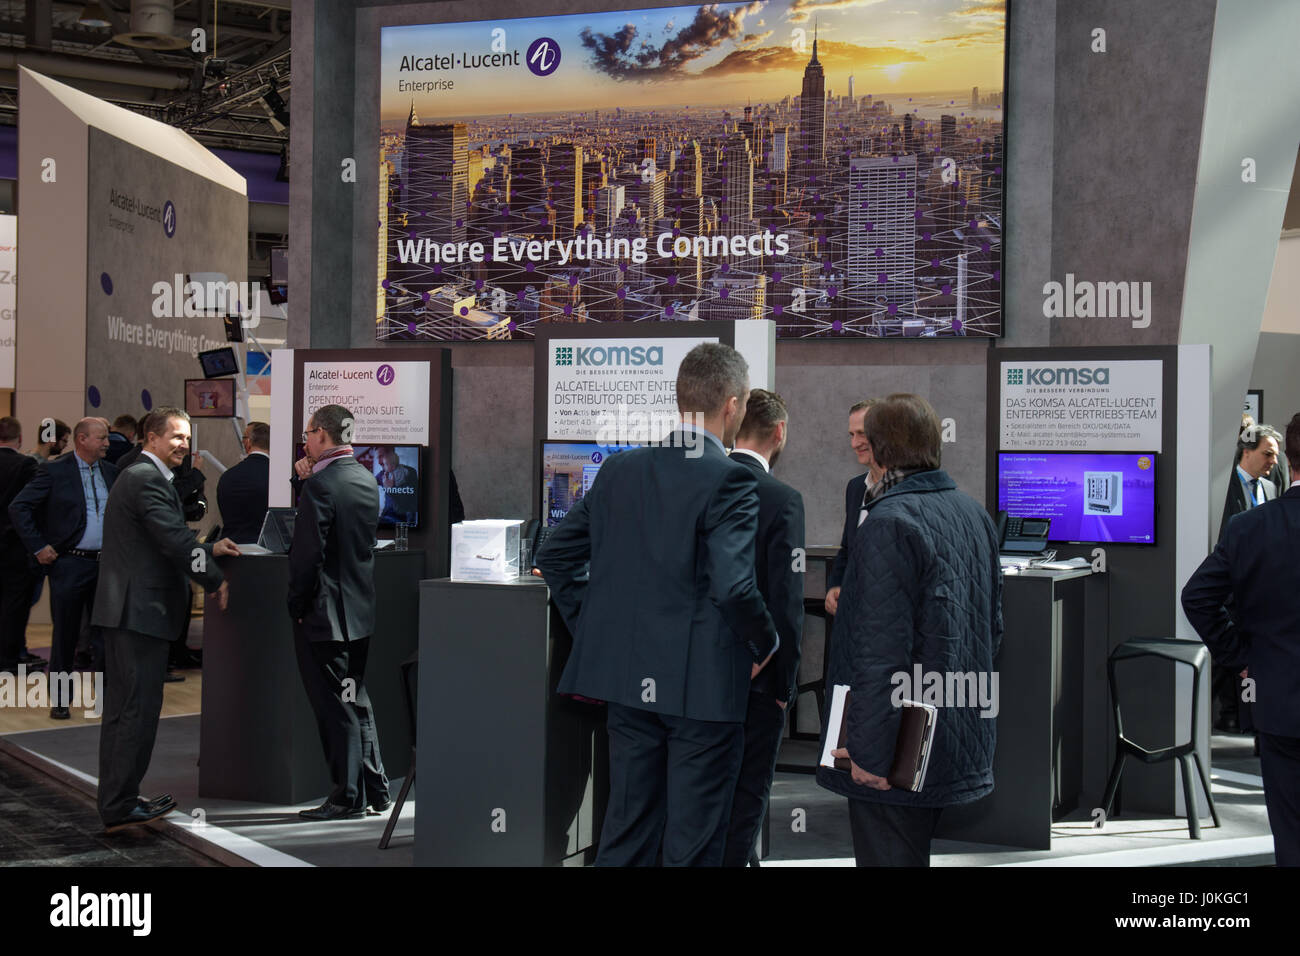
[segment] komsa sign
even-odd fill
[[[557,348],[556,362],[557,366],[569,365],[591,367],[624,366],[663,366],[663,346],[638,346],[625,346]]]
[[[1110,371],[1109,367],[1083,368],[1062,367],[1064,368],[1029,368],[1024,370],[1024,385],[1054,386],[1063,385],[1110,385]],[[1013,380],[1015,370],[1009,370],[1009,384],[1021,384]]]

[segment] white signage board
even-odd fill
[[[358,444],[429,444],[429,424],[428,420],[430,379],[429,363],[425,361],[334,361],[330,362],[304,362],[303,367],[303,404],[304,424],[318,408],[331,404],[340,405],[352,412],[355,422],[353,441]]]
[[[597,441],[605,445],[656,441],[670,434],[678,422],[675,388],[678,369],[683,358],[695,345],[718,342],[718,337],[614,337],[607,338],[551,339],[547,363],[547,439],[557,440]]]
[[[1001,362],[1000,371],[1000,450],[1161,451],[1163,363],[1157,360]]]
[[[16,291],[16,215],[0,215],[0,388],[15,388],[15,325]]]

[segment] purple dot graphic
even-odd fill
[[[996,281],[1000,282],[1001,275],[1000,270],[995,270],[992,277]]]
[[[669,305],[669,306],[665,307],[665,316],[671,316],[674,314],[674,310],[673,306]]]
[[[963,329],[963,324],[961,320],[955,319],[951,322],[951,327],[954,332],[959,332]]]
[[[572,315],[572,305],[565,305],[563,309],[565,315]]]
[[[834,298],[836,296],[838,289],[834,286],[830,286],[827,291],[830,298]]]
[[[468,315],[468,307],[462,306],[459,311],[462,316]]]
[[[773,281],[777,283],[782,282],[782,274],[779,272],[775,272],[773,275]]]
[[[831,325],[832,331],[837,332],[842,331],[842,322],[839,320],[834,320]]]
[[[381,283],[382,288],[386,290],[390,289],[391,285],[390,280],[384,279]]]
[[[619,299],[624,299],[626,296],[626,288],[621,287],[617,290],[616,294]]]
[[[720,271],[724,273],[730,272],[731,267],[729,262],[723,262],[720,267]]]
[[[898,306],[895,304],[890,304],[887,309],[888,313],[892,315],[897,314],[898,310]]]
[[[146,411],[152,410],[153,402],[150,390],[146,389],[141,391],[141,401],[142,405]]]
[[[483,280],[475,280],[475,286],[476,290],[482,290],[485,284]]]
[[[87,388],[87,398],[92,407],[97,408],[101,405],[101,395],[97,387],[92,385]]]
[[[417,326],[415,322],[408,322],[406,325],[406,330],[409,334],[413,334],[416,332]]]
[[[726,287],[722,287],[719,292],[719,296],[724,299],[729,297],[729,289]]]
[[[535,267],[534,263],[530,261],[525,264],[525,270],[529,272],[533,271]]]
[[[879,273],[877,281],[881,283],[886,283],[888,280],[887,273]]]
[[[779,316],[783,314],[783,306],[778,304],[773,306],[773,314]]]
[[[876,257],[884,257],[884,252],[883,247],[877,247],[874,253]]]
[[[626,272],[628,267],[627,263],[620,262],[619,267],[620,271]]]
[[[940,260],[937,258],[933,258],[930,262],[930,266],[937,268],[940,264]]]
[[[669,285],[675,285],[678,278],[676,274],[670,274],[667,280]]]
[[[873,231],[874,226],[872,222],[865,222],[864,225],[864,231],[869,231],[867,232]]]
[[[922,232],[923,241],[931,241],[932,234],[928,231]]]
[[[435,264],[433,270],[434,274],[441,274],[443,267],[441,264]]]
[[[516,330],[517,326],[515,321],[512,320],[508,322],[507,328],[512,331]]]
[[[426,303],[431,300],[430,292],[426,291],[421,293],[421,300]]]
[[[571,286],[576,286],[578,282],[578,278],[577,275],[572,274],[568,276],[568,284]]]
[[[946,283],[941,286],[941,290],[942,294],[947,295],[951,294],[952,290],[951,284]]]
[[[457,219],[456,222],[456,227],[460,227],[464,225],[464,223],[462,219]]]
[[[525,291],[521,290],[516,293],[517,300],[523,302],[526,297]]]
[[[105,273],[101,273],[100,281],[101,287],[106,295],[113,295],[113,284],[111,278],[106,271]]]

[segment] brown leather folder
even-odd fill
[[[892,765],[887,778],[892,787],[912,791],[919,791],[923,788],[925,774],[932,745],[937,709],[932,706],[904,700],[901,709],[901,717]],[[844,696],[843,715],[838,735],[838,748],[846,748],[847,717],[852,694],[846,692]],[[835,757],[834,764],[837,770],[851,771],[850,759]]]

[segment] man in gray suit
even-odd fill
[[[378,485],[369,470],[354,459],[351,443],[353,420],[351,413],[338,405],[326,405],[315,412],[303,437],[308,458],[315,461],[301,488],[293,540],[289,554],[288,610],[294,623],[295,649],[304,686],[314,711],[334,789],[320,807],[299,812],[307,820],[334,820],[387,810],[391,803],[364,674],[375,618],[374,568],[373,555],[379,511]]]
[[[188,415],[177,407],[158,407],[143,420],[144,448],[139,460],[121,472],[113,486],[104,511],[103,536],[92,624],[104,629],[106,666],[103,722],[100,736],[98,809],[107,831],[143,823],[169,812],[175,805],[169,794],[145,802],[138,788],[149,766],[163,700],[163,687],[171,642],[177,639],[191,599],[190,579],[203,585],[225,609],[228,587],[213,557],[240,553],[229,539],[201,545],[185,523],[181,499],[172,485],[173,471],[189,452],[190,426]]]

